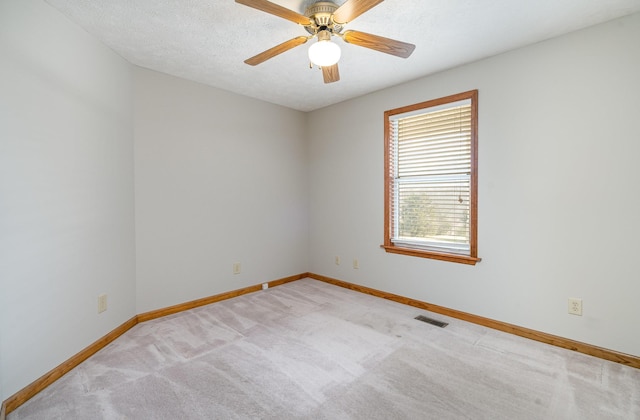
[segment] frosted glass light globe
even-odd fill
[[[308,53],[310,61],[314,64],[320,67],[327,67],[336,64],[339,60],[341,55],[341,51],[339,46],[329,40],[320,40],[309,47]]]

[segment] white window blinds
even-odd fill
[[[394,116],[388,121],[393,144],[391,152],[393,179],[393,206],[392,211],[393,225],[392,242],[398,245],[454,253],[469,254],[470,244],[470,193],[471,171],[471,100],[465,100]]]

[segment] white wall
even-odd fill
[[[640,277],[637,263],[640,233],[639,163],[640,143],[637,126],[640,109],[640,13],[611,22],[313,112],[309,115],[310,151],[310,271],[537,330],[640,356],[640,334],[636,333],[640,312]],[[479,92],[479,256],[484,259],[476,267],[386,253],[378,247],[383,241],[383,111],[476,88]],[[584,317],[567,315],[567,297],[580,297],[584,303]],[[360,258],[360,270],[350,268],[353,257]],[[335,266],[334,255],[342,256],[343,264]]]
[[[137,278],[137,309],[139,313],[304,272],[308,265],[308,179],[306,161],[305,114],[281,107],[159,73],[138,68],[135,72],[135,159]],[[235,262],[241,263],[241,274],[234,275],[232,268]]]
[[[38,0],[3,0],[0,4],[0,377],[0,401],[5,399],[135,315],[135,273],[133,177],[133,133],[130,65],[49,6]],[[97,315],[97,295],[108,293],[109,310]]]

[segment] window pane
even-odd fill
[[[456,244],[468,244],[469,240],[469,177],[465,179],[457,180],[446,180],[426,182],[398,182],[396,189],[398,196],[397,234],[395,239],[417,241],[442,242]]]
[[[471,136],[470,105],[466,105],[405,118],[397,119],[397,130],[394,134],[396,139],[397,177],[405,177],[444,174],[468,174],[470,170],[471,148],[470,140]]]

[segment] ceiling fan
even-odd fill
[[[309,58],[312,64],[319,66],[322,70],[324,82],[328,83],[337,82],[340,78],[337,63],[340,57],[340,47],[331,41],[332,36],[338,36],[348,43],[404,58],[410,57],[416,45],[379,36],[352,30],[343,31],[345,25],[384,0],[348,0],[340,6],[330,1],[319,1],[312,4],[308,7],[303,15],[279,5],[266,0],[236,0],[236,2],[294,22],[303,26],[310,35],[293,38],[243,61],[247,64],[254,66],[304,43],[316,37],[318,41],[309,48]]]

